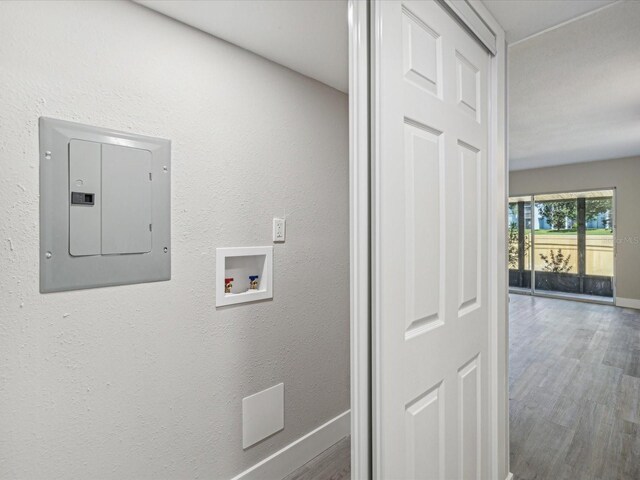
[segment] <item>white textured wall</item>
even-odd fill
[[[348,239],[348,106],[344,94],[129,2],[1,2],[0,12],[0,479],[148,479],[228,478],[349,408]],[[38,117],[42,115],[172,139],[172,202],[173,278],[168,282],[41,295],[38,291]],[[288,212],[287,242],[274,248],[274,301],[215,310],[215,247],[271,244],[271,217]],[[282,381],[285,385],[285,429],[245,452],[241,446],[241,398]]]
[[[636,156],[640,150],[640,137],[638,129],[638,106],[640,102],[640,11],[640,0],[618,1],[606,8],[509,47],[508,51],[509,147],[509,161],[511,170],[531,169],[557,165]],[[538,9],[543,16],[556,9],[573,8],[588,5],[588,1],[550,1],[519,2],[513,9],[514,14],[529,18],[519,6]]]

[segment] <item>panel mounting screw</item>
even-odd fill
[[[167,173],[168,172],[168,168],[167,166],[163,166],[163,172]]]
[[[52,253],[49,251],[47,251],[45,255],[46,258],[49,259],[52,257]]]
[[[163,250],[165,254],[166,253],[168,252],[168,248],[166,247],[165,246]]]
[[[46,151],[45,154],[45,159],[47,159],[47,160],[51,159],[51,151]]]

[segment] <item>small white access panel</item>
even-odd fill
[[[243,430],[243,449],[247,448],[284,428],[284,384],[281,383],[272,387],[242,399]]]
[[[170,279],[170,141],[46,118],[40,118],[40,263],[41,269],[40,292],[49,292],[164,280]]]

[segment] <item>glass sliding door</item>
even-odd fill
[[[590,196],[585,198],[585,276],[584,293],[590,295],[613,297],[614,259],[614,244],[613,191],[602,191],[600,197]]]
[[[519,291],[523,293],[531,293],[532,279],[531,271],[532,253],[532,219],[531,215],[532,201],[532,196],[523,196],[509,198],[509,210],[508,214],[509,220],[508,245],[509,253],[508,257],[509,269],[509,285],[510,289]]]
[[[535,274],[534,290],[552,293],[579,293],[578,265],[579,261],[577,223],[577,197],[573,194],[554,194],[552,195],[536,195],[534,201],[534,266]]]
[[[514,292],[579,297],[592,300],[612,300],[614,295],[614,190],[605,190],[548,194],[513,197],[509,198],[509,289]]]

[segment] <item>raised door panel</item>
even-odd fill
[[[458,420],[459,437],[457,442],[459,450],[458,458],[459,464],[459,478],[464,480],[481,479],[481,450],[482,446],[481,401],[481,386],[480,355],[478,355],[461,368],[458,372],[458,407],[459,411]]]
[[[479,300],[481,284],[480,280],[481,276],[480,254],[482,250],[481,237],[481,230],[482,226],[480,222],[482,212],[483,200],[481,163],[481,154],[479,150],[461,141],[458,141],[458,152],[460,179],[458,184],[460,188],[459,243],[459,255],[458,259],[460,276],[458,281],[459,285],[459,315],[462,316],[480,306]]]
[[[406,327],[405,339],[409,339],[443,324],[441,301],[441,267],[442,255],[440,238],[444,227],[442,221],[443,217],[442,184],[444,176],[443,151],[441,144],[441,132],[409,120],[405,120],[405,260]]]
[[[422,395],[408,404],[405,411],[406,453],[406,478],[417,479],[436,479],[445,478],[444,460],[445,454],[445,425],[444,412],[443,385],[440,383]]]
[[[441,95],[442,89],[442,59],[440,35],[420,18],[405,6],[403,6],[402,30],[403,36],[403,66],[405,78],[425,91],[435,95]]]
[[[456,86],[457,102],[460,109],[480,123],[481,116],[480,107],[481,90],[480,75],[480,70],[460,52],[456,49],[455,53],[456,73]]]

